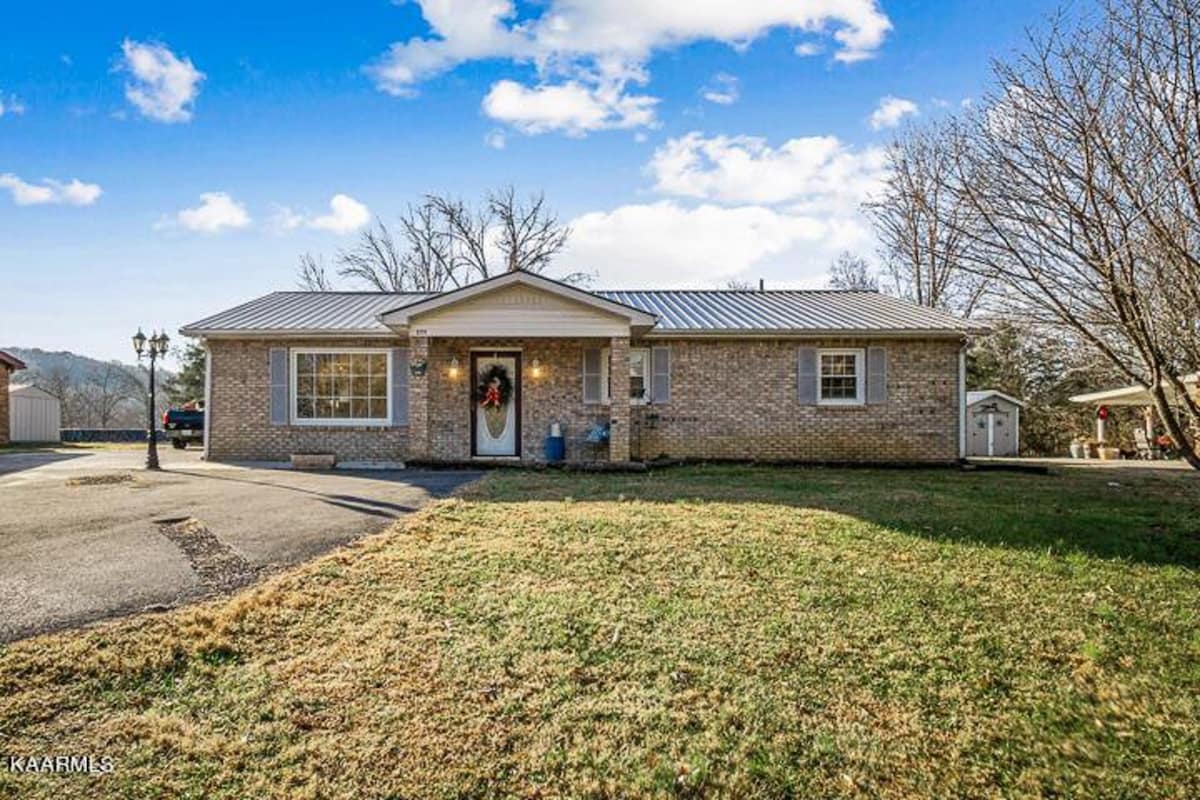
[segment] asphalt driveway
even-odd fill
[[[443,471],[382,471],[306,473],[255,466],[235,466],[204,463],[195,451],[162,450],[164,471],[155,474],[139,470],[144,454],[134,449],[0,453],[0,642],[137,611],[171,606],[246,585],[274,569],[303,560],[373,531],[478,477],[478,473]]]

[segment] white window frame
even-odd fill
[[[831,406],[856,406],[865,405],[866,400],[865,393],[866,377],[865,372],[866,364],[865,349],[859,348],[826,348],[817,350],[817,404]],[[856,394],[855,398],[823,398],[823,357],[827,355],[853,355],[855,359],[855,372]]]
[[[289,391],[290,397],[290,414],[291,424],[297,426],[326,427],[389,427],[393,418],[393,388],[394,384],[392,348],[378,348],[360,347],[358,348],[293,348],[289,351],[290,359]],[[386,417],[382,419],[368,418],[335,419],[329,418],[300,418],[298,414],[298,360],[301,355],[323,355],[321,354],[344,355],[365,354],[384,355],[386,366],[386,398],[387,408]]]
[[[653,374],[651,358],[651,349],[647,347],[631,347],[628,352],[642,352],[645,373],[643,377],[645,390],[643,398],[630,398],[630,405],[643,405],[648,404],[652,393],[652,386]],[[601,382],[601,404],[611,404],[610,364],[611,348],[601,348],[600,376]]]

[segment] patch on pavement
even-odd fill
[[[114,474],[88,475],[68,479],[65,484],[70,487],[111,485],[128,484],[135,483],[134,475],[127,473]]]
[[[255,576],[256,570],[240,554],[224,543],[201,521],[193,517],[157,519],[160,532],[182,550],[203,584],[211,589],[229,589],[245,584]]]

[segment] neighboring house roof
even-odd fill
[[[967,391],[967,404],[972,405],[978,402],[994,397],[1000,398],[1021,407],[1025,407],[1025,402],[1005,393],[995,390],[980,390],[976,391]]]
[[[510,273],[463,288],[440,294],[408,293],[276,292],[185,326],[180,333],[191,336],[245,336],[278,334],[395,335],[386,323],[403,326],[409,317],[519,281],[630,319],[631,323],[649,329],[650,336],[823,335],[960,335],[987,332],[987,328],[948,314],[874,292],[831,290],[753,290],[587,291],[529,273]]]
[[[3,351],[0,351],[0,364],[7,366],[9,370],[22,370],[26,368],[25,363],[13,356]]]

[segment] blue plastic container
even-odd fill
[[[547,461],[552,462],[556,462],[563,461],[565,457],[565,437],[561,436],[547,436],[545,440],[544,450]]]

